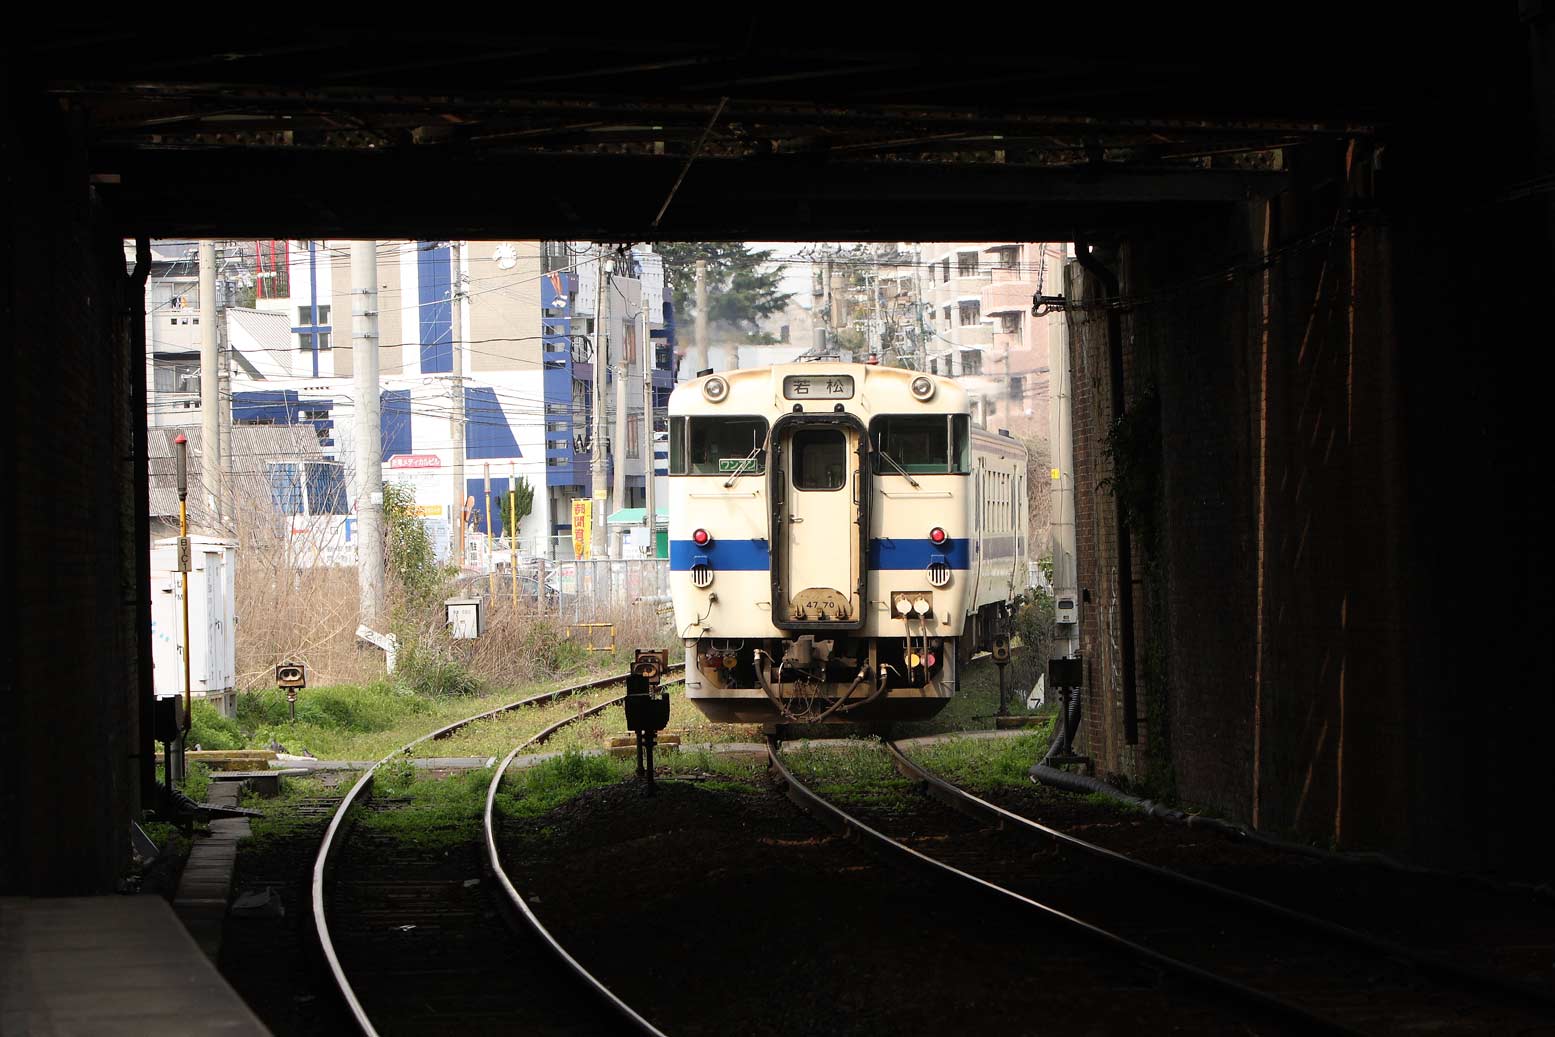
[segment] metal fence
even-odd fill
[[[598,615],[616,611],[625,606],[639,605],[650,609],[667,606],[670,592],[669,564],[667,559],[591,559],[548,563],[545,582],[556,603],[558,615],[572,622],[591,622]]]

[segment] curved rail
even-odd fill
[[[345,840],[337,838],[345,829],[349,815],[371,787],[378,767],[426,742],[444,739],[473,723],[528,706],[543,704],[586,691],[623,683],[628,675],[624,673],[546,692],[507,704],[458,721],[420,737],[380,759],[362,774],[338,805],[326,831],[315,859],[311,882],[311,899],[314,928],[323,956],[338,990],[357,1025],[364,1034],[375,1037],[378,1033],[356,995],[337,954],[330,932],[325,906],[325,883],[330,865]],[[547,728],[542,734],[546,737],[567,722],[598,712],[622,698],[617,697]]]
[[[769,760],[784,783],[791,801],[835,829],[857,836],[900,861],[943,878],[948,877],[1022,906],[1113,950],[1120,951],[1220,993],[1227,994],[1256,1007],[1325,1032],[1354,1033],[1350,1028],[1301,1006],[1163,954],[1058,909],[926,855],[873,828],[824,799],[798,781],[782,761],[775,738],[768,741]]]
[[[483,819],[488,866],[506,897],[509,921],[522,920],[549,948],[559,961],[594,991],[630,1025],[640,1033],[664,1037],[662,1033],[593,975],[570,954],[532,911],[503,868],[496,839],[495,800],[502,781],[511,763],[519,754],[549,738],[556,730],[583,717],[623,701],[625,696],[620,696],[583,713],[559,721],[512,749],[497,766],[488,788]],[[665,684],[684,682],[681,678]]]
[[[954,785],[907,757],[893,740],[883,742],[897,770],[905,776],[923,783],[929,795],[952,809],[1000,827],[1012,826],[1036,833],[1083,852],[1158,879],[1385,956],[1409,962],[1421,972],[1461,984],[1517,997],[1545,1011],[1555,1008],[1555,995],[1495,974],[1451,963],[1426,953],[1279,904],[1180,872],[1145,862],[1050,827],[982,799]]]

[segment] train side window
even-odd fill
[[[688,418],[688,457],[685,474],[698,475],[729,475],[738,470],[745,474],[761,474],[764,470],[767,424],[764,418],[736,416],[693,416]],[[746,462],[754,449],[756,456]]]
[[[970,415],[952,415],[950,421],[952,432],[953,460],[952,471],[956,474],[969,474],[971,470],[970,427]]]

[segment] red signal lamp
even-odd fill
[[[712,541],[711,535],[704,529],[699,528],[694,531],[692,535],[693,542],[699,546],[708,546]]]
[[[933,527],[928,535],[931,542],[937,545],[942,545],[947,541],[948,537],[945,531],[940,527]]]

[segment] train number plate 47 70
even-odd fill
[[[790,604],[790,613],[793,618],[811,621],[841,621],[849,618],[849,597],[841,592],[831,588],[811,588],[803,591],[793,597]]]
[[[811,376],[807,375],[789,375],[784,377],[783,385],[784,398],[790,400],[821,399],[843,400],[852,398],[854,394],[854,383],[852,375]]]

